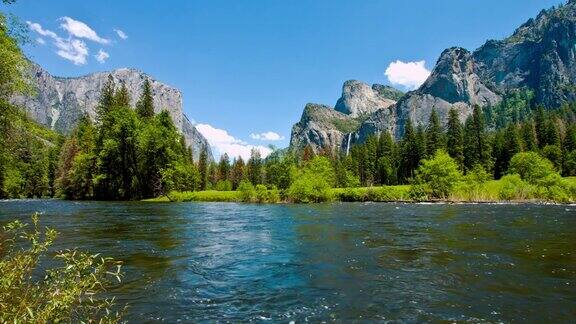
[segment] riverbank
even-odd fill
[[[434,202],[459,203],[576,203],[576,192],[569,195],[559,195],[549,188],[530,186],[523,184],[516,184],[501,180],[493,180],[482,183],[459,183],[450,195],[443,199],[415,198],[410,185],[383,186],[373,187],[345,188],[333,188],[329,190],[327,201],[356,202]],[[280,202],[289,203],[293,201],[285,193],[280,195],[280,199],[276,201],[262,201],[244,194],[240,191],[221,191],[210,190],[206,191],[182,192],[172,192],[164,196],[143,200],[149,202],[183,202],[194,201],[217,202]],[[571,186],[576,187],[576,177],[564,178]],[[273,193],[270,189],[267,193]]]

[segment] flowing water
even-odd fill
[[[41,211],[43,224],[55,227],[61,234],[56,249],[76,247],[124,260],[126,274],[123,283],[113,291],[121,303],[130,305],[125,318],[134,323],[163,320],[168,322],[229,321],[306,321],[393,320],[413,322],[430,321],[461,321],[572,322],[576,316],[576,206],[496,205],[435,205],[343,203],[308,205],[263,205],[220,203],[124,203],[33,200],[0,202],[0,224],[16,217],[27,221],[32,212]]]

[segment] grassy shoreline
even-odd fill
[[[501,195],[507,184],[500,180],[493,180],[480,184],[470,184],[460,183],[449,196],[443,199],[412,199],[410,193],[411,185],[406,185],[350,188],[331,188],[329,201],[352,202],[419,202],[442,203],[528,203],[545,204],[554,203],[567,204],[576,203],[576,197],[570,197],[568,201],[560,201],[552,199],[537,198],[536,193],[519,191],[510,199],[502,199]],[[142,200],[148,202],[188,202],[192,201],[205,202],[257,202],[244,200],[241,191],[221,191],[210,190],[206,191],[182,192],[172,192],[167,195],[155,198]],[[290,198],[282,195],[281,200],[273,203],[292,203]],[[576,177],[563,178],[576,185]]]

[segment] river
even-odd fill
[[[0,201],[0,224],[16,218],[28,221],[34,211],[42,212],[41,224],[56,228],[60,233],[55,249],[75,247],[123,260],[125,275],[123,283],[112,291],[121,304],[129,306],[124,319],[134,323],[163,320],[168,322],[229,321],[364,321],[465,321],[568,322],[576,319],[576,206],[500,205],[444,205],[349,203],[298,205],[268,205],[221,203],[70,202],[55,200]]]

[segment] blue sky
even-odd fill
[[[167,1],[140,0],[136,1],[43,1],[19,0],[13,6],[2,5],[2,10],[13,13],[22,20],[37,24],[30,35],[33,40],[42,35],[45,44],[28,45],[25,50],[30,57],[54,75],[73,76],[125,67],[137,68],[168,84],[178,88],[183,92],[185,113],[221,142],[244,147],[273,144],[280,147],[288,146],[291,126],[299,120],[305,103],[312,102],[334,105],[340,94],[342,83],[348,79],[357,79],[370,83],[391,84],[385,72],[392,62],[426,62],[392,66],[395,80],[411,86],[420,82],[423,67],[430,70],[444,48],[455,46],[474,49],[489,39],[506,37],[518,26],[543,9],[562,3],[557,0],[493,0],[471,1],[453,0],[417,1],[335,0]],[[54,43],[59,41],[68,51],[59,57]],[[122,39],[114,29],[123,31],[128,38]]]

